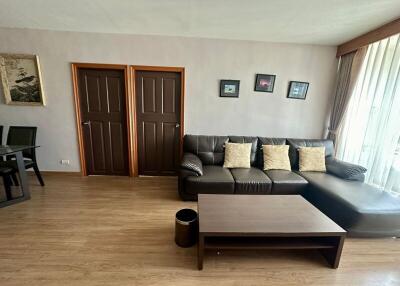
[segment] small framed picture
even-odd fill
[[[306,99],[306,95],[308,90],[309,84],[308,82],[290,81],[288,91],[287,98],[301,99],[304,100]]]
[[[220,83],[220,97],[239,97],[239,92],[240,80],[221,80]]]
[[[261,74],[257,74],[256,77],[255,86],[254,91],[263,92],[267,92],[272,93],[274,88],[275,79],[276,77],[275,75]]]

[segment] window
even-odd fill
[[[366,182],[386,190],[400,195],[400,36],[396,35],[370,45],[365,58],[355,87],[352,95],[340,130],[337,148],[337,156],[343,160],[359,164],[364,166],[369,170],[366,174]]]

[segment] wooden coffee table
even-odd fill
[[[347,232],[339,226],[302,197],[298,195],[225,195],[199,194],[198,199],[199,225],[198,260],[198,269],[202,270],[205,250],[210,249],[220,250],[229,249],[318,249],[334,269],[338,267],[345,238]]]

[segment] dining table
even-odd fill
[[[13,197],[9,198],[5,201],[0,202],[0,208],[18,203],[24,201],[29,200],[31,197],[30,193],[29,188],[27,173],[25,167],[23,152],[27,150],[40,147],[39,146],[21,145],[0,145],[0,158],[6,157],[16,161],[17,170],[18,174],[20,190],[21,190],[21,195],[17,197]]]

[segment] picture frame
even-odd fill
[[[276,75],[264,74],[256,74],[256,77],[254,91],[260,92],[264,92],[273,93],[276,77]]]
[[[5,102],[6,104],[13,105],[41,106],[45,106],[45,102],[39,58],[37,55],[17,54],[0,54],[0,74]]]
[[[308,82],[294,81],[290,81],[289,84],[287,96],[287,98],[298,99],[304,100],[306,99],[307,91],[308,93],[309,84]]]
[[[220,97],[229,97],[238,98],[239,96],[240,80],[221,80],[220,83]]]

